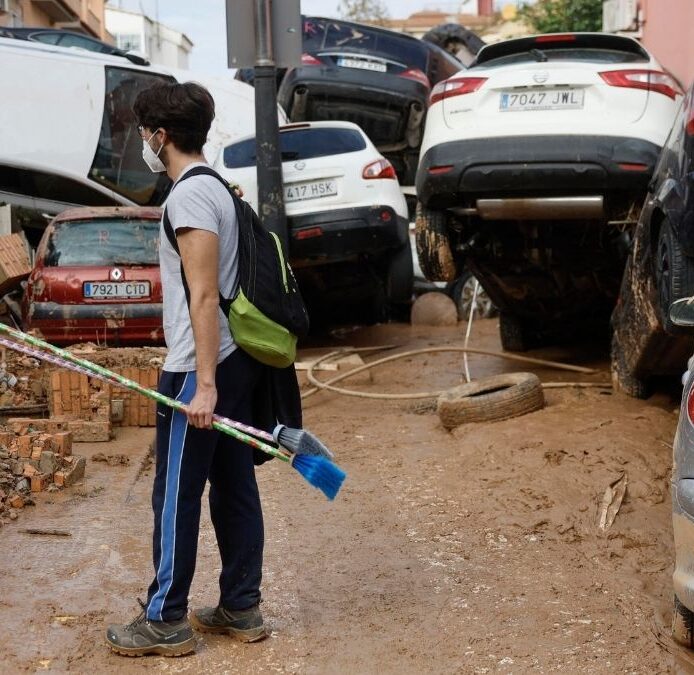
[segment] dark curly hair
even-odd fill
[[[215,103],[209,91],[197,83],[189,82],[181,84],[158,84],[140,92],[135,100],[133,109],[139,124],[153,131],[159,128],[163,128],[177,149],[186,153],[200,153],[206,141],[208,133],[215,115]]]

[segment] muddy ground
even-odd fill
[[[426,404],[348,398],[324,392],[305,400],[306,425],[332,446],[349,477],[335,503],[329,503],[288,467],[272,461],[258,470],[266,518],[266,554],[263,611],[272,633],[268,641],[244,646],[217,636],[200,636],[197,654],[173,660],[156,657],[131,661],[109,653],[102,640],[106,623],[132,619],[150,580],[150,486],[153,472],[147,461],[152,430],[120,429],[116,442],[77,447],[78,454],[126,454],[130,464],[89,463],[86,484],[59,494],[45,495],[15,523],[0,529],[0,672],[99,673],[520,673],[524,672],[633,673],[687,672],[657,640],[669,621],[673,551],[670,512],[671,442],[677,421],[675,393],[660,393],[645,403],[597,389],[555,389],[547,392],[547,408],[525,417],[446,432]],[[366,391],[403,392],[446,388],[461,382],[461,355],[437,354],[399,362],[375,371]],[[393,325],[336,334],[332,344],[366,345],[396,343],[403,349],[462,343],[462,327],[437,329]],[[191,593],[192,606],[215,603],[219,563],[208,515],[204,513],[196,576]],[[597,375],[581,376],[534,368],[544,381],[609,381],[606,357],[599,347],[572,347],[532,354],[601,368]],[[606,487],[624,473],[628,474],[628,493],[609,533],[597,533],[597,508]],[[473,377],[520,369],[519,364],[479,356],[469,359]],[[488,319],[474,325],[473,346],[498,350],[497,321]],[[70,530],[70,538],[36,537],[20,531],[35,526]]]

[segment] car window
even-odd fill
[[[30,35],[30,40],[54,45],[58,43],[63,34],[56,32],[43,32],[39,33],[35,33]]]
[[[59,44],[62,47],[76,47],[93,51],[101,51],[101,45],[98,43],[86,37],[81,36],[66,32],[60,39]]]
[[[366,143],[362,135],[356,129],[334,128],[327,128],[322,128],[288,130],[280,132],[280,145],[283,161],[295,161],[304,160],[332,155],[337,155],[360,151],[366,149]],[[256,165],[256,149],[255,138],[251,138],[229,146],[224,151],[224,163],[227,168],[240,168]]]
[[[46,266],[126,265],[131,264],[158,265],[159,222],[151,220],[115,219],[98,219],[82,221],[70,221],[57,224],[47,243],[46,254],[44,260]]]
[[[174,82],[173,78],[114,66],[105,68],[106,86],[103,120],[96,152],[89,175],[91,179],[140,205],[160,205],[171,182],[165,174],[152,173],[142,159],[142,141],[136,129],[137,124],[132,109],[136,96],[139,92],[156,84]]]
[[[410,68],[418,68],[426,73],[427,57],[426,48],[416,40],[401,37],[396,34],[392,35],[386,31],[372,30],[364,26],[333,20],[305,17],[303,24],[303,50],[310,52],[319,52],[325,50],[337,50],[386,56]]]
[[[551,49],[543,50],[541,44],[535,48],[528,51],[508,55],[486,61],[480,66],[485,68],[522,63],[534,63],[548,61],[572,61],[605,64],[640,63],[648,62],[647,58],[637,54],[614,50],[598,49]]]

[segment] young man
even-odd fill
[[[153,555],[155,572],[142,613],[129,625],[108,627],[107,640],[113,651],[133,657],[148,654],[181,655],[195,650],[192,627],[204,632],[225,633],[246,642],[261,640],[266,634],[259,608],[263,539],[263,522],[251,448],[210,428],[214,412],[248,424],[252,423],[252,400],[264,378],[263,366],[235,345],[219,303],[219,293],[229,298],[236,283],[238,263],[238,231],[234,202],[224,187],[214,176],[197,175],[181,180],[190,169],[206,163],[202,152],[214,115],[214,103],[210,93],[196,83],[158,85],[138,94],[134,109],[143,143],[143,158],[153,172],[165,171],[174,182],[165,210],[175,234],[180,257],[161,230],[160,261],[163,291],[163,324],[168,351],[158,391],[189,405],[187,415],[158,405],[156,437],[156,470],[152,499],[154,515]],[[187,600],[195,566],[202,493],[208,479],[210,483],[209,504],[222,562],[219,605],[192,611],[190,624],[187,617]],[[187,299],[181,272],[182,264],[189,291]]]

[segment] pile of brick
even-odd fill
[[[72,434],[68,431],[61,431],[51,434],[35,430],[34,420],[30,420],[25,424],[14,424],[12,428],[3,428],[0,432],[0,524],[17,518],[17,512],[25,506],[34,504],[29,494],[46,490],[53,491],[73,485],[85,478],[86,458],[72,454]]]

